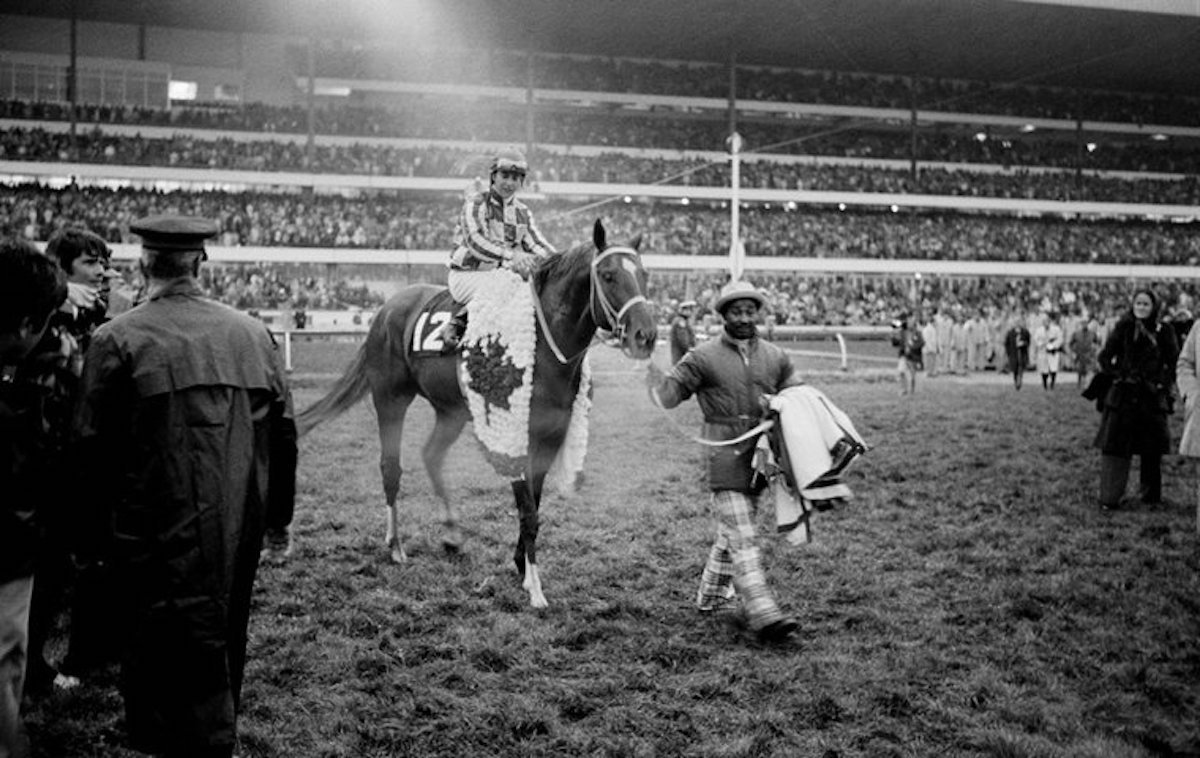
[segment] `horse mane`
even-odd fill
[[[533,275],[537,291],[542,291],[549,281],[561,279],[573,272],[575,267],[582,265],[590,264],[592,251],[594,246],[591,242],[581,242],[559,254],[549,256],[541,260]]]

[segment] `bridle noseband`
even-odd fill
[[[631,247],[615,245],[607,248],[595,255],[591,261],[589,273],[590,283],[590,295],[589,310],[594,323],[599,327],[613,333],[616,338],[623,343],[626,327],[624,319],[630,309],[636,304],[649,302],[641,291],[641,285],[635,275],[634,280],[638,294],[630,298],[618,309],[614,307],[608,297],[598,283],[597,265],[606,258],[615,255],[625,255],[638,259],[639,253]],[[556,344],[544,314],[539,293],[531,276],[530,283],[533,294],[535,310],[541,329],[548,345],[559,362],[565,364],[576,357],[566,358]],[[597,302],[604,320],[603,325],[597,313]]]
[[[633,305],[647,302],[647,298],[642,294],[640,283],[634,275],[635,288],[638,294],[628,299],[619,310],[613,307],[603,289],[598,284],[597,268],[599,263],[609,256],[618,255],[630,256],[636,259],[638,255],[637,251],[627,246],[612,246],[602,251],[593,258],[591,265],[591,296],[590,307],[593,320],[597,325],[601,324],[596,312],[596,305],[598,301],[607,326],[603,327],[623,343],[626,327],[624,318]]]

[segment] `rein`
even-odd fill
[[[638,294],[626,301],[619,310],[613,307],[609,299],[597,282],[597,265],[606,258],[612,255],[628,255],[636,258],[639,254],[633,248],[625,246],[612,246],[594,256],[591,262],[589,272],[590,287],[589,310],[593,321],[597,326],[601,325],[596,309],[597,300],[599,302],[607,330],[613,333],[620,341],[623,337],[625,329],[623,319],[631,307],[639,303],[647,302],[647,298],[641,293],[640,284],[635,280]],[[566,358],[558,346],[549,327],[533,277],[529,278],[537,319],[547,343],[558,361],[564,364],[576,358],[586,350],[587,346],[570,358]]]

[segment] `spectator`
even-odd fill
[[[923,321],[920,331],[922,342],[922,365],[928,376],[933,377],[937,375],[937,366],[939,347],[937,340],[938,333],[933,320],[927,317]]]
[[[920,331],[905,311],[893,325],[892,345],[898,349],[899,360],[898,365],[898,377],[902,395],[915,394],[917,372],[922,368],[924,341]]]
[[[6,240],[0,243],[0,457],[0,490],[3,494],[0,507],[0,756],[25,756],[24,738],[21,733],[20,710],[26,670],[29,619],[38,541],[36,514],[42,499],[42,487],[50,475],[47,428],[42,387],[20,379],[19,367],[46,330],[50,317],[66,297],[65,279],[56,265],[28,242]]]
[[[1101,422],[1094,445],[1101,450],[1100,506],[1105,509],[1118,508],[1124,495],[1132,455],[1140,457],[1140,499],[1146,505],[1157,505],[1162,501],[1161,456],[1169,451],[1170,443],[1167,415],[1172,412],[1176,364],[1179,352],[1174,330],[1160,321],[1157,296],[1146,288],[1135,292],[1129,312],[1120,318],[1098,355],[1099,369],[1112,383],[1103,396]]]
[[[80,556],[76,554],[71,511],[80,496],[90,496],[90,488],[79,487],[76,476],[54,476],[44,484],[39,520],[42,526],[43,542],[38,561],[30,622],[30,651],[25,689],[32,694],[43,695],[53,687],[70,688],[79,684],[79,674],[104,664],[113,643],[106,631],[107,595],[104,591],[105,567],[91,564],[81,573]],[[99,236],[85,230],[67,228],[55,234],[47,243],[46,254],[60,266],[67,280],[68,299],[53,315],[44,336],[29,357],[23,370],[26,380],[44,387],[47,393],[47,414],[52,441],[51,470],[64,472],[76,469],[67,456],[74,407],[77,401],[84,352],[95,328],[106,319],[106,301],[111,250]],[[59,614],[71,604],[70,643],[61,673],[48,661],[46,648]],[[79,591],[79,586],[87,586],[88,591]]]
[[[678,305],[678,309],[671,322],[670,343],[672,365],[676,364],[684,355],[696,345],[696,335],[692,319],[697,305],[696,301],[688,299]]]
[[[1200,421],[1197,417],[1198,400],[1200,400],[1200,329],[1193,324],[1186,337],[1176,365],[1176,373],[1178,390],[1184,406],[1185,420],[1179,448],[1180,455],[1194,459],[1200,459]],[[1197,533],[1200,534],[1200,476],[1195,486],[1196,524]]]
[[[1012,372],[1015,389],[1020,390],[1023,384],[1023,376],[1028,366],[1029,360],[1029,349],[1031,341],[1031,335],[1025,324],[1024,317],[1014,316],[1011,321],[1011,325],[1005,337],[1005,349],[1008,369]]]
[[[1097,334],[1097,326],[1094,320],[1086,318],[1081,320],[1079,326],[1073,334],[1070,341],[1070,347],[1077,375],[1077,386],[1085,386],[1088,382],[1088,377],[1095,371],[1099,341]]]
[[[147,301],[97,329],[86,356],[78,417],[81,458],[114,485],[99,492],[103,506],[92,503],[81,516],[110,521],[116,549],[113,560],[126,596],[127,617],[121,679],[130,744],[137,750],[170,756],[231,756],[234,749],[252,591],[265,531],[269,547],[285,555],[294,499],[296,440],[289,387],[270,334],[262,323],[202,297],[196,281],[204,254],[203,240],[218,234],[217,225],[203,219],[171,216],[136,220],[129,229],[143,238],[142,263],[150,287]]]

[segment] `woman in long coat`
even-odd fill
[[[1188,333],[1180,352],[1176,367],[1178,389],[1185,409],[1185,421],[1179,449],[1180,455],[1195,459],[1200,459],[1200,416],[1196,415],[1200,399],[1200,329],[1194,322]],[[1197,531],[1200,532],[1200,483],[1196,489],[1197,502]]]
[[[1111,377],[1111,384],[1102,401],[1102,418],[1094,445],[1101,450],[1100,506],[1106,508],[1116,507],[1124,496],[1132,455],[1140,456],[1140,498],[1144,504],[1161,503],[1161,457],[1171,449],[1167,416],[1173,409],[1176,363],[1179,352],[1174,330],[1159,321],[1159,302],[1151,291],[1142,288],[1134,294],[1131,310],[1119,320],[1106,340],[1099,356],[1099,371]]]

